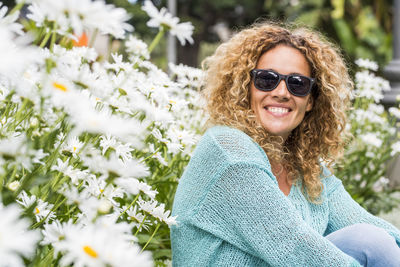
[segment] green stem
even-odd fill
[[[144,246],[141,251],[142,253],[144,250],[153,238],[156,233],[160,227],[161,225],[161,223],[159,223],[153,233],[150,238]]]
[[[4,117],[8,117],[11,109],[14,105],[13,102],[9,101],[7,101],[6,108],[4,112],[3,113],[0,118],[2,119]]]
[[[133,206],[133,205],[137,200],[139,196],[139,194],[137,194],[137,196],[135,198],[130,204],[119,216],[120,217],[126,213],[129,208]]]
[[[98,29],[96,28],[93,33],[92,35],[88,46],[91,47],[93,47],[95,41],[98,33]]]
[[[56,39],[56,30],[57,24],[58,23],[54,22],[53,27],[50,46],[50,51],[53,51],[53,49]]]
[[[158,147],[153,153],[140,161],[142,163],[146,161],[148,159],[152,157],[157,154],[157,153],[160,149],[160,147]]]
[[[41,43],[40,43],[39,47],[42,48],[46,45],[47,42],[51,35],[52,31],[48,31],[45,36]]]
[[[25,2],[26,1],[23,1],[21,2],[14,7],[9,13],[10,15],[18,11],[24,6]]]
[[[1,176],[0,181],[0,192],[2,191],[3,185],[4,184],[6,184],[8,182],[14,181],[13,180],[16,174],[18,165],[16,163],[13,170],[13,171],[10,178],[9,177],[8,181],[4,182],[5,177],[6,179],[5,175]]]
[[[149,53],[150,55],[151,53],[155,47],[159,42],[163,36],[165,32],[165,27],[162,27],[161,29],[153,40],[148,49]]]
[[[138,236],[137,235],[139,232],[146,219],[147,215],[146,213],[143,219],[136,232],[134,236]]]
[[[16,122],[17,121],[21,118],[19,118],[20,116],[23,112],[29,101],[28,97],[27,99],[26,97],[22,103],[21,107],[14,116]]]

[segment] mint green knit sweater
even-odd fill
[[[176,194],[173,207],[173,216],[178,215],[178,225],[171,228],[171,238],[173,258],[173,266],[188,266],[192,267],[207,266],[308,266],[327,266],[331,267],[360,266],[358,262],[338,249],[323,236],[349,225],[357,223],[369,223],[383,228],[396,238],[397,242],[400,246],[400,231],[389,223],[370,214],[357,204],[345,190],[341,182],[325,168],[321,177],[324,187],[322,194],[324,201],[321,205],[312,204],[301,194],[301,183],[292,186],[290,193],[287,197],[282,193],[273,174],[266,154],[252,139],[241,131],[223,126],[217,126],[208,130],[200,141],[180,181]]]

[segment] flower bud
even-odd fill
[[[14,181],[10,183],[9,183],[7,187],[12,191],[16,191],[20,185],[20,182],[18,181]]]

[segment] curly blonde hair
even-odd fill
[[[212,56],[203,61],[203,68],[206,72],[205,84],[203,92],[207,102],[206,109],[210,116],[210,124],[226,125],[242,130],[256,141],[264,150],[270,160],[281,163],[287,170],[290,181],[294,182],[301,177],[303,181],[303,190],[311,202],[320,203],[320,197],[323,187],[320,177],[321,173],[321,161],[325,162],[328,167],[342,154],[345,143],[345,136],[346,112],[349,106],[350,94],[353,84],[350,78],[344,61],[338,49],[317,32],[306,28],[267,22],[261,22],[241,31],[235,35],[227,42],[220,45]],[[287,45],[297,49],[303,54],[310,64],[312,77],[316,80],[316,88],[312,91],[313,105],[311,111],[307,112],[303,120],[285,141],[280,137],[269,135],[257,120],[250,104],[250,92],[251,80],[250,71],[256,67],[258,60],[263,53],[281,44]]]

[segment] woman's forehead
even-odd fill
[[[297,73],[308,76],[311,74],[311,69],[308,61],[304,55],[297,49],[290,46],[284,45],[278,45],[262,54],[257,63],[257,69],[271,69],[281,73],[282,74],[288,74]]]

